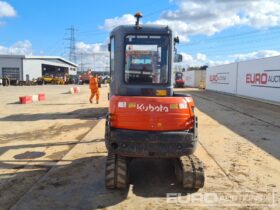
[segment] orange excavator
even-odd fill
[[[109,49],[110,53],[110,75],[111,77],[109,97],[110,101],[109,112],[106,120],[105,139],[108,155],[106,163],[105,180],[107,188],[114,189],[122,189],[127,187],[129,183],[129,175],[128,165],[131,159],[136,158],[164,158],[173,160],[176,177],[183,187],[188,189],[196,190],[204,186],[204,173],[203,164],[197,157],[193,155],[198,141],[197,132],[197,118],[194,112],[194,102],[192,96],[185,94],[178,94],[173,91],[172,70],[172,63],[182,61],[182,56],[178,56],[175,43],[179,43],[179,39],[173,37],[172,31],[168,26],[140,25],[138,20],[143,16],[139,13],[136,13],[136,25],[122,25],[117,27],[111,32],[110,37]]]

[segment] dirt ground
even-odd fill
[[[196,114],[199,120],[199,144],[195,154],[204,162],[206,177],[205,187],[197,192],[186,192],[176,181],[174,171],[170,160],[154,159],[134,159],[130,165],[130,175],[131,183],[129,189],[122,191],[107,190],[104,185],[104,169],[106,157],[106,150],[104,144],[104,117],[107,111],[108,102],[106,86],[101,89],[101,104],[88,104],[88,91],[87,86],[81,86],[81,93],[72,95],[68,93],[70,86],[39,86],[37,87],[0,87],[0,209],[155,209],[279,209],[280,169],[280,107],[263,103],[207,91],[192,89],[180,89],[176,91],[192,93],[196,103]],[[17,104],[18,96],[38,93],[45,92],[47,96],[47,101],[25,105]]]

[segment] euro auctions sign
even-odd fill
[[[246,76],[246,84],[247,84],[253,87],[272,88],[280,88],[280,70],[263,70],[262,72],[252,73],[247,73]]]
[[[220,84],[224,84],[228,85],[229,83],[229,72],[224,72],[220,73],[212,74],[209,76],[209,80],[211,83]]]
[[[247,61],[243,61],[238,63],[237,74],[238,75],[237,80],[237,95],[243,96],[247,96],[251,98],[255,98],[269,101],[273,102],[280,103],[280,56],[271,57]]]
[[[280,104],[280,56],[276,56],[272,57],[245,61],[236,62],[231,64],[227,64],[219,66],[214,66],[207,69],[206,89],[211,90],[223,92],[257,99],[266,100],[274,103],[275,102]]]

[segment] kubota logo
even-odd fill
[[[279,73],[277,74],[280,70],[264,70],[264,72],[258,73],[247,73],[246,76],[246,84],[250,84],[252,86],[264,87],[273,88],[280,88],[280,75]]]
[[[148,112],[146,111],[155,112],[169,112],[169,110],[168,106],[158,105],[159,106],[154,106],[150,104],[148,105],[141,104],[137,104],[136,109],[138,110]]]

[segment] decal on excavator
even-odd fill
[[[148,105],[141,104],[137,104],[136,109],[142,111],[149,112],[147,111],[154,112],[169,112],[169,108],[168,106],[160,105],[155,106],[150,104]]]

